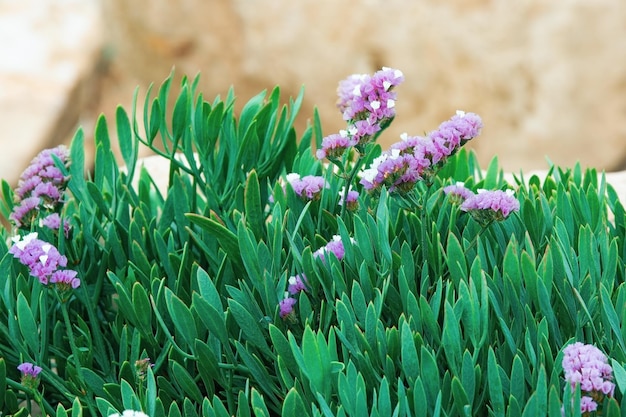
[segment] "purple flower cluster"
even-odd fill
[[[10,216],[10,220],[19,228],[28,228],[39,215],[39,211],[43,209],[52,211],[61,203],[67,180],[59,168],[55,165],[54,156],[69,166],[69,150],[62,145],[55,148],[43,150],[31,162],[29,166],[22,174],[15,191],[16,199],[16,204]]]
[[[322,147],[316,151],[316,155],[319,160],[326,158],[334,159],[339,158],[350,148],[356,145],[358,142],[354,137],[349,135],[347,130],[342,130],[338,133],[332,134],[323,138],[322,143]]]
[[[36,389],[39,383],[39,375],[42,370],[42,368],[29,362],[24,362],[17,366],[17,369],[22,373],[21,379],[21,383],[26,387],[32,390]]]
[[[410,136],[406,134],[401,135],[401,141],[393,144],[390,149],[374,160],[368,169],[363,170],[361,174],[361,184],[371,192],[378,192],[383,185],[391,191],[409,192],[418,180],[426,180],[433,176],[439,167],[464,144],[479,134],[482,127],[482,121],[476,114],[459,111],[450,119],[440,124],[439,128],[433,131],[426,136]]]
[[[16,368],[22,373],[23,376],[28,376],[33,378],[37,378],[41,372],[42,368],[29,362],[25,362],[21,364]]]
[[[475,195],[470,189],[466,188],[463,182],[458,182],[454,184],[444,187],[443,191],[448,197],[453,204],[462,204],[466,200],[471,197]]]
[[[612,368],[608,363],[607,357],[596,347],[590,344],[584,344],[580,342],[576,342],[565,347],[563,351],[564,355],[562,363],[566,381],[573,391],[578,383],[584,395],[581,398],[581,412],[590,412],[596,410],[600,401],[606,396],[612,397],[614,393],[615,385],[612,381],[613,379],[613,372]]]
[[[345,186],[340,190],[339,195],[340,199],[338,204],[343,207],[344,203],[344,196],[345,198],[345,202],[347,210],[352,211],[357,210],[359,206],[358,199],[359,195],[358,191],[352,190],[347,191],[349,192],[345,196]]]
[[[519,211],[520,204],[514,194],[513,190],[507,189],[506,191],[498,190],[487,190],[479,189],[477,194],[468,197],[461,205],[461,210],[468,212],[480,223],[489,223],[493,221],[499,221],[507,218],[512,212]]]
[[[288,286],[287,290],[284,294],[284,298],[279,302],[279,314],[282,319],[294,317],[292,315],[294,307],[297,301],[294,297],[303,291],[307,291],[306,276],[303,274],[299,274],[289,277],[288,282]]]
[[[28,267],[31,275],[39,279],[40,282],[45,285],[52,283],[56,284],[60,290],[68,290],[71,288],[76,288],[80,285],[80,281],[76,276],[76,271],[60,269],[58,268],[67,266],[67,258],[59,253],[57,248],[50,244],[37,238],[37,233],[31,233],[23,237],[18,236],[13,238],[13,245],[8,251],[24,265]]]
[[[326,180],[321,176],[308,175],[303,177],[296,173],[287,174],[287,179],[294,191],[299,197],[305,200],[310,200],[314,201],[319,199],[323,189],[328,187]]]
[[[47,227],[50,229],[59,231],[62,226],[65,237],[68,237],[71,229],[69,228],[71,227],[69,222],[66,218],[61,223],[61,216],[57,213],[53,213],[40,220],[39,225]]]
[[[312,255],[316,258],[320,258],[324,260],[327,253],[333,253],[338,260],[342,260],[345,255],[345,251],[344,244],[341,239],[341,236],[337,235],[334,235],[332,240],[330,241],[324,246],[315,251]],[[354,244],[354,239],[351,239],[351,243]]]
[[[307,282],[305,274],[298,274],[294,276],[291,276],[288,280],[288,293],[291,295],[296,295],[301,292],[307,290],[306,283]]]
[[[425,159],[416,157],[416,155],[411,153],[402,153],[397,148],[384,152],[378,157],[373,160],[369,168],[360,172],[361,180],[360,182],[368,192],[377,192],[385,185],[390,192],[397,191],[403,193],[411,190],[417,181],[422,179],[422,174],[429,162]]]
[[[289,292],[285,292],[285,297],[279,303],[279,316],[284,319],[287,317],[291,317],[293,310],[295,304],[297,300],[294,298],[289,296]]]
[[[385,67],[372,75],[364,74],[355,74],[340,82],[337,92],[339,97],[337,105],[348,125],[347,129],[323,138],[321,149],[317,149],[316,156],[320,159],[336,159],[342,156],[349,148],[359,145],[364,145],[370,142],[376,133],[380,131],[384,125],[395,117],[395,112],[396,93],[393,88],[404,81],[404,76],[400,70]]]
[[[396,94],[392,89],[404,81],[404,75],[400,70],[384,67],[372,75],[364,74],[355,74],[340,83],[338,89],[339,100],[337,105],[346,121],[368,120],[373,124],[379,124],[383,120],[395,117],[395,108]]]

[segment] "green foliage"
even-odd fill
[[[318,201],[303,203],[289,187],[284,194],[278,180],[288,173],[323,174],[323,165],[312,156],[311,146],[321,143],[321,124],[316,113],[313,126],[298,136],[292,126],[303,95],[283,106],[278,88],[255,96],[236,115],[233,92],[210,103],[195,91],[197,80],[184,79],[171,114],[167,114],[171,76],[151,99],[151,87],[139,121],[120,107],[116,112],[116,132],[123,169],[116,162],[107,121],[101,116],[95,128],[95,166],[85,177],[84,135],[78,130],[71,147],[70,194],[62,214],[74,227],[70,238],[54,237],[83,283],[63,305],[13,259],[6,244],[0,245],[0,409],[4,415],[25,415],[33,400],[56,416],[107,415],[127,409],[142,410],[152,417],[241,416],[561,416],[561,405],[580,400],[580,393],[564,390],[561,349],[572,340],[595,344],[611,358],[616,384],[615,399],[606,402],[607,415],[625,415],[626,369],[626,215],[614,190],[593,170],[551,168],[546,180],[517,178],[520,213],[484,229],[450,202],[440,189],[459,180],[474,188],[503,188],[507,187],[495,158],[483,174],[473,153],[460,150],[427,186],[418,188],[420,207],[412,207],[384,190],[379,197],[363,196],[359,211],[342,213],[336,202],[341,182],[328,175],[329,187]],[[305,273],[309,290],[300,294],[293,314],[283,319],[278,312],[289,276]],[[142,166],[137,157],[141,145],[160,155],[168,169],[165,184]],[[28,360],[44,368],[37,393],[22,386],[16,366]],[[347,251],[341,261],[330,255],[325,261],[312,254],[336,235],[340,235]],[[3,182],[2,214],[9,215],[13,205],[11,189]],[[152,366],[142,371],[137,366],[148,357]]]

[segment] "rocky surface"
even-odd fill
[[[41,2],[37,0],[9,1],[0,0],[0,97],[0,125],[3,131],[0,140],[4,151],[0,153],[0,177],[13,184],[30,161],[40,150],[69,140],[81,119],[97,103],[98,67],[101,49],[104,41],[101,30],[101,10],[96,0],[64,0],[52,2]]]
[[[403,69],[407,82],[399,88],[398,116],[385,140],[395,142],[400,133],[420,134],[432,129],[459,109],[479,113],[485,120],[484,134],[474,144],[484,165],[497,153],[504,168],[511,171],[547,168],[546,156],[557,165],[571,166],[576,162],[608,170],[625,169],[626,153],[626,4],[621,0],[563,0],[558,2],[485,0],[422,1],[370,0],[354,3],[339,3],[327,0],[302,0],[295,2],[235,0],[190,0],[174,3],[163,0],[109,0],[106,8],[118,65],[124,74],[133,74],[141,85],[165,78],[174,63],[180,73],[203,74],[202,90],[210,97],[225,92],[232,83],[242,101],[259,91],[279,83],[288,94],[295,94],[303,83],[307,90],[303,115],[310,115],[315,104],[319,107],[327,134],[337,130],[343,123],[334,106],[337,81],[354,72],[371,72],[384,65]]]
[[[0,0],[0,34],[2,38],[0,68],[0,123],[11,150],[0,162],[0,177],[12,179],[39,149],[60,141],[68,141],[79,123],[90,135],[95,117],[102,111],[112,120],[117,104],[130,108],[134,88],[139,84],[142,96],[150,82],[160,83],[175,65],[177,75],[202,73],[201,89],[209,99],[235,85],[240,105],[257,92],[280,83],[285,95],[295,95],[303,83],[307,89],[298,129],[302,129],[317,105],[328,135],[344,125],[334,106],[337,81],[354,72],[371,72],[384,65],[403,69],[407,80],[399,89],[398,117],[383,140],[395,142],[401,133],[419,134],[433,129],[459,109],[480,113],[486,128],[473,145],[484,165],[496,154],[506,171],[546,169],[546,157],[557,165],[570,166],[579,160],[583,166],[615,171],[626,168],[626,6],[622,0],[580,0],[508,2],[503,0],[401,1],[364,0],[358,4],[307,0],[295,2],[236,0],[184,0],[176,3],[166,0],[66,0],[46,3]],[[104,55],[107,72],[101,73]]]

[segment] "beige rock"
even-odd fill
[[[66,0],[55,2],[42,2],[34,0],[18,1],[0,1],[0,85],[0,125],[3,133],[0,139],[4,152],[0,153],[0,177],[13,184],[32,158],[41,150],[67,140],[73,133],[81,115],[97,94],[96,76],[103,39],[100,31],[101,15],[99,4],[94,0]]]
[[[626,39],[626,9],[622,0],[564,0],[559,2],[486,0],[428,1],[374,0],[342,3],[326,0],[302,0],[295,2],[235,0],[134,1],[114,0],[105,3],[118,65],[144,87],[150,82],[163,80],[174,64],[180,73],[203,74],[202,90],[209,97],[223,93],[234,83],[241,103],[262,89],[280,84],[285,92],[294,96],[303,83],[307,90],[300,128],[318,105],[327,135],[341,128],[344,124],[334,106],[336,82],[355,72],[371,72],[384,65],[403,69],[407,80],[399,89],[398,116],[384,140],[389,144],[405,131],[416,135],[433,129],[459,109],[480,113],[486,124],[482,137],[473,143],[484,165],[497,153],[505,170],[546,169],[545,156],[558,165],[570,166],[575,163],[612,170],[623,166],[626,160]]]

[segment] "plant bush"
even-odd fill
[[[626,291],[625,287],[626,215],[616,193],[595,170],[551,168],[545,178],[516,176],[515,184],[507,184],[495,158],[484,172],[473,153],[460,146],[471,138],[451,139],[451,129],[471,120],[477,134],[481,119],[461,112],[425,137],[408,137],[384,152],[375,140],[392,121],[399,73],[385,69],[372,76],[352,76],[340,85],[340,107],[348,124],[346,131],[324,137],[318,115],[300,136],[292,126],[303,94],[282,105],[279,88],[255,96],[236,115],[234,92],[210,102],[196,91],[197,81],[184,78],[169,115],[171,75],[152,97],[149,89],[143,111],[116,109],[115,131],[124,168],[117,163],[105,117],[96,122],[94,168],[86,173],[83,132],[78,130],[69,149],[57,148],[40,154],[15,190],[3,181],[2,214],[13,221],[0,243],[0,409],[3,415],[26,415],[34,409],[56,416],[109,415],[131,409],[152,416],[501,416],[582,415],[625,416],[626,408],[620,405],[626,389]],[[168,165],[168,179],[154,178],[137,158],[141,145],[153,150]],[[390,76],[374,99],[353,88]],[[589,369],[605,370],[605,390],[585,383]],[[563,351],[577,342],[594,347],[592,359]],[[596,411],[584,407],[591,400],[598,402]]]

